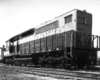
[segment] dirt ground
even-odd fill
[[[26,74],[17,72],[17,68],[16,70],[12,68],[8,68],[8,67],[2,64],[0,64],[0,80],[58,80],[58,79],[47,77],[46,77],[35,75]]]
[[[67,79],[60,79],[62,78],[58,79],[47,76],[46,78],[46,76],[42,76],[29,74],[21,73],[19,72],[19,68],[16,67],[16,68],[5,65],[0,63],[0,80],[80,80],[78,79],[73,79],[75,78]],[[83,79],[82,78],[82,80],[83,80]]]
[[[0,75],[0,80],[58,80],[53,78],[47,77],[42,77],[37,75],[33,76],[35,75],[22,74],[16,74],[18,75],[14,74],[7,74],[9,75],[5,74],[1,74],[3,75]]]

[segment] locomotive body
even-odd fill
[[[100,50],[100,47],[99,42],[100,44],[99,36],[96,36],[92,35],[92,14],[85,12],[87,11],[81,11],[76,9],[69,12],[59,16],[54,19],[50,21],[48,21],[41,25],[35,28],[33,28],[18,35],[13,37],[6,42],[8,50],[7,50],[10,54],[10,55],[8,59],[8,57],[5,57],[4,60],[5,63],[11,62],[13,64],[23,64],[27,65],[27,64],[31,63],[35,65],[46,66],[56,67],[60,66],[66,68],[78,67],[76,68],[90,67],[96,65],[97,53],[98,50]],[[10,58],[11,59],[10,61],[9,59]],[[11,58],[10,57],[13,57]]]

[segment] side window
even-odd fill
[[[66,16],[65,19],[65,24],[70,23],[68,22],[72,22],[72,15],[68,15],[70,16]]]

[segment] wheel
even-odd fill
[[[84,65],[80,64],[77,64],[77,68],[80,69],[84,68]]]
[[[34,65],[38,65],[39,61],[39,57],[37,55],[33,55],[32,57],[32,61]]]
[[[21,64],[18,64],[18,66],[21,66]]]
[[[71,60],[69,60],[66,58],[65,58],[63,63],[62,61],[63,65],[62,63],[64,69],[71,69]]]
[[[77,59],[77,68],[80,69],[84,68],[86,63],[85,57],[86,58],[85,56],[78,56]]]

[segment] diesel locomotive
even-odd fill
[[[85,10],[83,11],[76,9],[73,10],[59,16],[54,18],[53,20],[47,21],[39,26],[35,28],[32,28],[17,35],[13,37],[6,41],[6,49],[5,53],[9,53],[9,56],[4,56],[3,61],[5,64],[20,65],[24,64],[25,65],[31,64],[33,65],[37,65],[45,67],[49,66],[50,67],[62,67],[66,69],[73,68],[87,68],[94,67],[97,63],[97,51],[99,51],[100,49],[100,37],[97,35],[93,35],[92,32],[92,14],[85,11]]]

